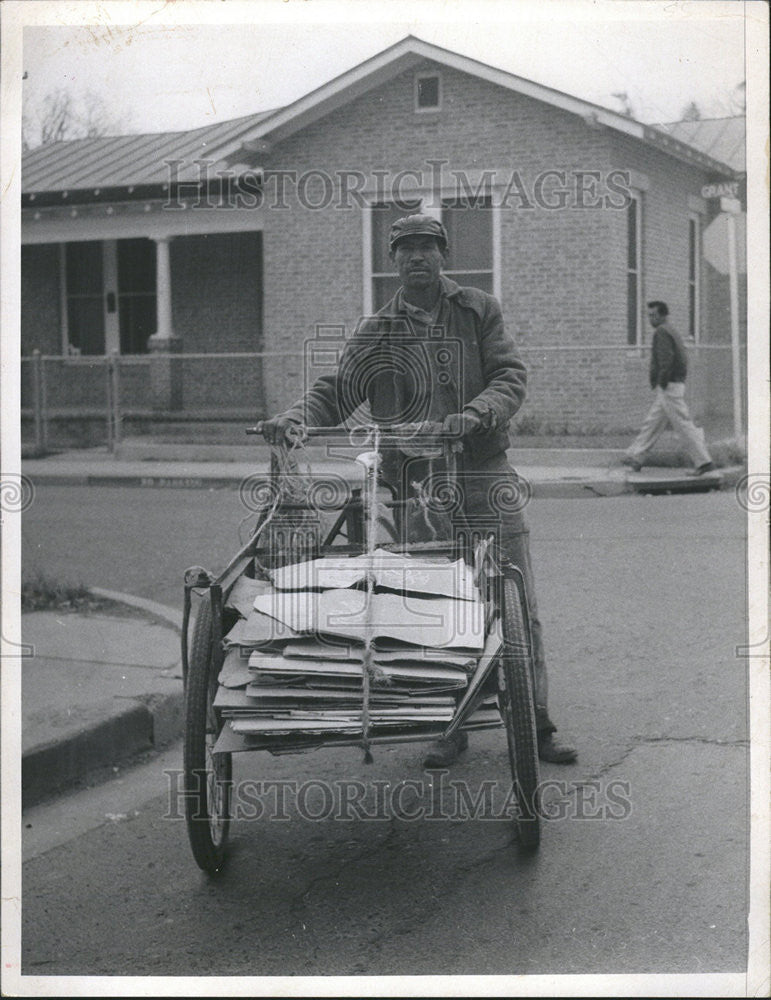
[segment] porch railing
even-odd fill
[[[44,452],[49,448],[50,428],[52,421],[82,419],[102,422],[106,444],[112,452],[123,439],[127,419],[173,419],[176,410],[180,419],[212,420],[236,416],[246,421],[262,416],[262,364],[266,359],[302,362],[304,351],[222,352],[122,355],[116,352],[106,355],[44,355],[35,349],[30,356],[21,357],[21,418],[33,422],[35,451]],[[239,407],[233,403],[238,381],[251,393],[247,405]],[[182,388],[195,410],[181,408]]]

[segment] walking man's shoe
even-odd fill
[[[423,763],[424,769],[448,767],[456,762],[460,754],[468,748],[468,735],[460,730],[448,739],[435,741],[431,743]]]
[[[642,464],[637,460],[628,455],[624,455],[621,460],[622,464],[631,468],[635,472],[640,472],[642,469]]]
[[[573,763],[577,758],[577,751],[573,747],[559,743],[555,741],[553,732],[538,734],[538,753],[540,759],[551,763],[566,764]]]
[[[713,461],[709,461],[688,472],[688,476],[693,477],[698,477],[706,473],[714,471],[716,467]]]

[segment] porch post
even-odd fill
[[[149,351],[154,355],[151,365],[151,384],[154,409],[182,409],[182,370],[180,362],[171,356],[182,352],[182,340],[174,333],[172,321],[172,296],[170,254],[169,249],[170,237],[155,237],[156,251],[156,284],[157,330],[148,340]]]

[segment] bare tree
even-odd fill
[[[119,133],[126,130],[122,120],[110,112],[103,98],[99,95],[91,91],[87,91],[83,96],[81,102],[81,112],[79,118],[79,124],[86,138]]]
[[[61,89],[50,93],[44,98],[40,129],[40,138],[41,144],[48,144],[64,140],[74,128],[75,116],[74,104],[71,92]]]
[[[22,121],[22,144],[24,150],[66,140],[94,137],[120,133],[126,129],[124,121],[110,112],[103,98],[92,91],[86,91],[77,100],[69,90],[61,88],[48,92],[39,108],[32,113],[24,113]]]

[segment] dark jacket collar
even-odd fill
[[[470,301],[466,301],[469,297],[465,294],[468,290],[459,285],[451,279],[442,274],[439,277],[441,289],[440,295],[449,298],[457,298],[460,303],[474,308],[474,304]],[[394,317],[406,315],[405,309],[399,307],[399,302],[401,289],[399,289],[392,299],[378,311],[377,316],[382,317]]]

